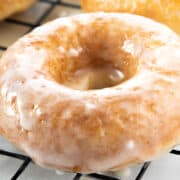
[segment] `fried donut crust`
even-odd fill
[[[84,10],[84,11],[89,12],[101,11],[110,12],[122,12],[131,13],[148,17],[165,24],[172,28],[176,33],[180,34],[180,1],[178,0],[128,0],[81,0],[81,5]]]
[[[0,20],[2,20],[15,13],[20,12],[25,10],[32,5],[35,1],[36,0],[0,0]]]
[[[180,114],[179,110],[180,94],[180,38],[175,33],[165,26],[146,18],[135,15],[117,13],[89,13],[55,20],[36,29],[19,40],[7,50],[0,61],[0,134],[6,138],[20,149],[24,151],[39,165],[51,168],[86,173],[104,171],[114,171],[138,163],[151,160],[164,153],[180,142]],[[74,79],[74,71],[95,65],[99,63],[114,66],[124,73],[126,80],[113,87],[95,90],[80,90],[71,88],[65,84],[70,77]]]

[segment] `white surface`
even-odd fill
[[[180,180],[180,156],[170,155],[172,154],[166,154],[166,155],[153,162],[148,169],[143,178],[143,180]],[[40,167],[34,164],[30,163],[30,164],[20,177],[19,180],[71,180],[74,175],[72,174],[61,175],[61,176],[57,175],[54,170],[48,170]],[[13,23],[7,22],[0,22],[0,46],[8,46],[18,39],[21,36],[29,30],[28,26],[17,25]],[[47,3],[41,2],[37,2],[32,8],[25,12],[12,17],[10,18],[24,22],[31,23],[35,23],[47,9],[50,5]],[[1,156],[0,154],[0,180],[9,180],[13,175],[22,163],[23,161],[7,157]],[[67,16],[74,14],[80,13],[81,11],[77,9],[74,9],[70,7],[60,6],[56,6],[52,12],[46,17],[43,23],[58,17]],[[110,175],[115,175],[122,178],[122,180],[134,180],[138,173],[140,169],[141,165],[129,168],[121,172],[114,173]],[[18,151],[5,140],[0,136],[0,149],[9,150],[7,151],[22,153]],[[79,4],[79,0],[63,0],[63,2],[67,3],[72,3],[76,5]],[[84,177],[82,179],[87,179],[93,179]],[[0,49],[0,57],[2,53]]]

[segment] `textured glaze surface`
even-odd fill
[[[81,4],[84,10],[89,12],[91,11],[95,11],[116,12],[121,12],[132,13],[144,16],[149,17],[155,20],[163,23],[169,26],[170,27],[179,34],[180,34],[180,1],[178,0],[81,0]]]
[[[22,11],[26,9],[30,6],[36,1],[34,0],[0,0],[0,20],[1,20],[11,15],[12,14]]]
[[[95,13],[59,19],[49,23],[37,29],[14,44],[3,56],[0,62],[0,108],[0,133],[33,158],[34,161],[41,165],[53,168],[82,172],[88,172],[114,170],[133,164],[152,159],[179,143],[180,121],[180,115],[178,111],[180,99],[180,38],[169,29],[146,18],[127,14],[117,14]],[[64,85],[76,70],[86,68],[99,63],[116,67],[123,72],[128,79],[116,87],[97,90],[81,91],[68,88]]]

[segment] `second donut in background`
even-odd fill
[[[29,8],[36,0],[7,0],[9,1],[0,0],[0,20],[3,20],[8,17],[15,13],[17,13],[25,10]]]
[[[132,13],[148,17],[153,19],[159,22],[163,23],[167,25],[180,35],[180,0],[129,0],[81,0],[81,5],[84,11],[89,12],[95,11],[114,12],[125,12]]]

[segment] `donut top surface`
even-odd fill
[[[180,122],[179,104],[180,100],[180,38],[168,28],[151,20],[136,15],[109,13],[95,13],[75,16],[68,18],[57,19],[38,28],[22,38],[12,46],[8,50],[3,56],[0,63],[0,133],[24,151],[37,163],[44,166],[78,172],[92,172],[114,170],[133,164],[149,160],[168,150],[179,142]]]

